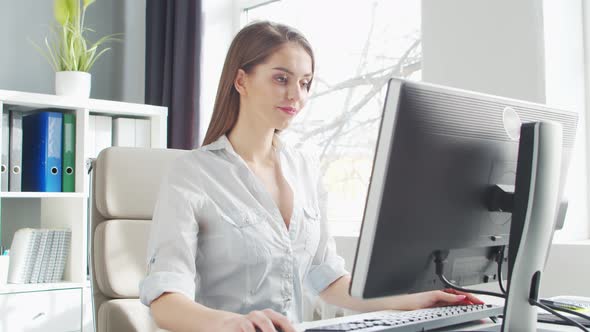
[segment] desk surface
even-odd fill
[[[444,328],[438,329],[435,331],[476,331],[480,330],[485,331],[486,329],[493,330],[494,327],[500,325],[492,322],[489,318],[484,320],[476,321]],[[325,320],[301,323],[296,325],[295,327],[298,332],[302,332],[309,328],[326,325],[340,323],[355,320],[363,316],[363,314],[355,315]],[[580,331],[577,327],[557,324],[542,323],[538,323],[536,328],[551,331]],[[503,300],[496,298],[484,296],[479,297],[487,303],[501,305]],[[499,329],[495,330],[499,332]]]

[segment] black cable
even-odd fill
[[[445,286],[445,287],[454,289],[463,292],[476,294],[483,295],[493,296],[502,298],[506,298],[506,295],[497,293],[480,290],[475,290],[467,289],[463,288],[451,283],[444,275],[444,265],[448,252],[442,251],[436,251],[434,254],[434,261],[436,265],[436,273],[441,281]]]
[[[505,250],[505,246],[502,246],[500,250],[498,260],[497,258],[498,272],[498,281],[500,289],[503,295],[507,293],[503,283],[502,272],[502,267],[504,259]]]
[[[480,290],[476,290],[463,288],[453,284],[443,275],[439,273],[439,278],[442,282],[447,288],[451,288],[462,292],[477,294],[482,295],[486,295],[498,297],[502,298],[506,298],[507,297],[503,294],[492,292]]]
[[[588,332],[590,332],[588,329],[587,329],[581,324],[563,315],[558,312],[534,299],[529,299],[529,303],[533,304],[549,312],[554,315],[571,324],[576,326],[582,330]]]
[[[558,305],[544,304],[547,306],[555,310],[565,312],[574,315],[578,316],[587,320],[590,322],[590,316],[584,314],[570,309],[564,308]]]

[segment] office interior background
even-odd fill
[[[395,0],[200,0],[202,15],[194,18],[200,28],[199,70],[185,74],[195,76],[200,83],[194,106],[197,113],[194,148],[200,146],[209,122],[225,53],[234,34],[245,24],[255,19],[269,19],[295,26],[308,37],[316,53],[317,70],[311,97],[307,106],[284,135],[291,144],[320,151],[322,158],[325,212],[341,253],[351,268],[367,190],[387,79],[390,75],[552,105],[577,112],[580,118],[575,150],[571,164],[566,191],[569,207],[564,228],[555,234],[550,269],[568,276],[590,271],[587,258],[590,252],[588,152],[587,117],[590,107],[590,6],[584,0],[427,0],[417,1]],[[150,0],[97,0],[87,15],[87,24],[99,34],[124,33],[123,42],[112,44],[112,50],[99,60],[92,70],[92,98],[141,103],[146,103],[146,24],[146,8]],[[40,44],[53,20],[53,1],[21,0],[0,2],[0,89],[53,94],[54,73],[48,63],[33,47],[30,41]],[[580,294],[577,283],[561,283],[557,274],[548,274],[544,284],[547,296],[575,292]],[[169,107],[169,113],[186,111]]]

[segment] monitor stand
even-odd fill
[[[538,300],[542,272],[552,239],[555,219],[557,211],[562,149],[562,125],[550,122],[523,123],[521,129],[514,199],[510,232],[508,270],[509,280],[502,324],[494,328],[485,328],[481,331],[544,331],[536,328],[538,308],[528,299]]]

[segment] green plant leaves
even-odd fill
[[[56,20],[60,25],[64,25],[73,19],[75,20],[79,14],[79,0],[54,0],[54,15]]]
[[[72,16],[71,15],[69,4],[70,0],[56,0],[54,3],[54,15],[57,22],[61,25],[67,24],[68,18]]]
[[[82,8],[80,8],[80,0],[54,0],[54,13],[56,21],[59,25],[58,30],[52,29],[52,39],[45,38],[45,51],[35,44],[36,49],[44,56],[56,71],[81,71],[88,72],[94,64],[109,48],[99,49],[103,43],[120,40],[114,37],[121,34],[107,35],[92,43],[86,38],[86,33],[94,30],[84,27],[84,18],[87,7],[97,0],[82,0]]]
[[[84,8],[86,8],[90,5],[96,1],[94,0],[83,0],[83,4]]]

